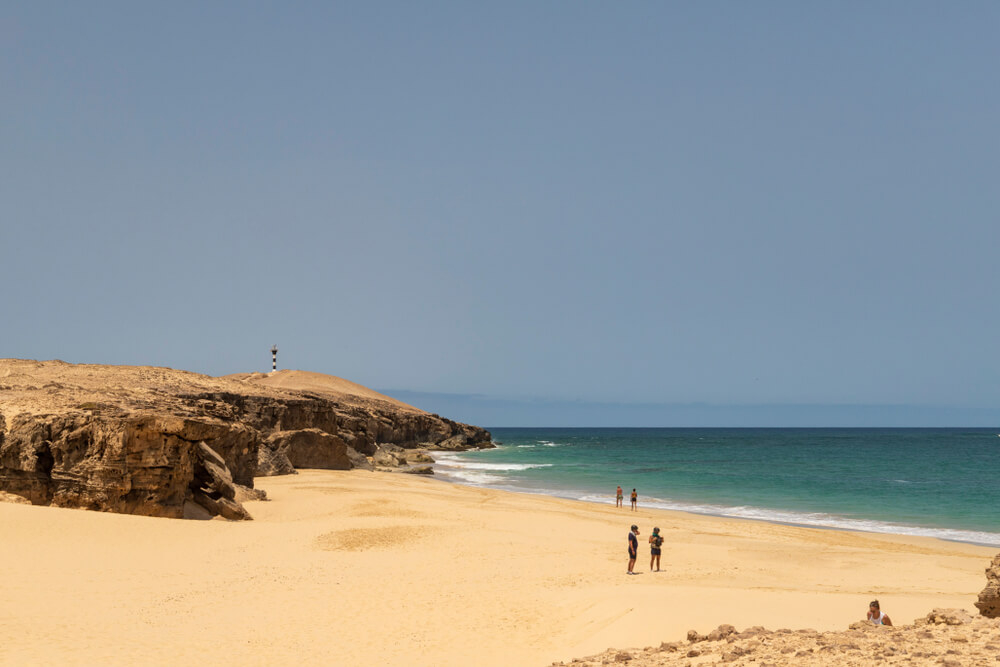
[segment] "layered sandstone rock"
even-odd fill
[[[55,361],[0,360],[0,491],[41,504],[168,517],[249,519],[240,498],[254,498],[254,476],[292,473],[296,467],[339,469],[373,466],[368,459],[382,447],[404,449],[445,447],[449,449],[491,446],[488,431],[441,418],[337,378],[310,373],[286,372],[214,378],[165,368],[76,365]]]
[[[286,431],[275,431],[264,442],[261,453],[266,455],[270,465],[280,465],[283,470],[299,468],[312,468],[346,470],[354,467],[351,459],[348,455],[348,446],[342,439],[316,428]]]
[[[980,610],[980,614],[989,618],[1000,618],[1000,553],[992,559],[990,566],[986,569],[987,581],[987,585],[980,593],[975,606]]]
[[[7,420],[0,444],[0,488],[40,504],[179,518],[185,515],[185,503],[211,505],[210,514],[246,518],[245,509],[225,502],[234,498],[234,481],[251,487],[253,483],[258,433],[241,425],[163,415],[137,414],[108,416],[69,412],[38,415],[18,414]]]

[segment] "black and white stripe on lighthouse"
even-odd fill
[[[276,371],[276,360],[278,349],[276,345],[273,345],[271,349],[272,355],[272,371]]]

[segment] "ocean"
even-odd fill
[[[701,428],[491,428],[498,449],[436,454],[435,475],[459,483],[613,504],[616,485],[623,486],[626,506],[632,489],[637,489],[640,506],[809,526],[923,536],[1000,547],[1000,479],[997,464],[1000,454],[999,429]]]

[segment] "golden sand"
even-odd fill
[[[723,622],[742,627],[841,629],[862,618],[869,600],[876,596],[896,623],[909,623],[936,607],[972,607],[994,549],[929,539],[811,529],[642,509],[638,512],[590,503],[460,486],[426,478],[361,471],[302,471],[299,475],[257,479],[272,501],[246,503],[254,522],[184,521],[0,503],[0,665],[272,664],[376,665],[544,665],[617,647],[640,647],[683,639],[689,628],[707,632]],[[638,576],[626,576],[626,534],[633,521],[642,529]],[[650,573],[646,538],[655,524],[665,536],[661,573]]]

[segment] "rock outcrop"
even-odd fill
[[[0,446],[0,488],[39,504],[168,517],[184,517],[186,502],[203,506],[210,514],[246,518],[246,512],[233,501],[235,481],[251,487],[256,466],[257,432],[240,425],[162,415],[137,414],[118,416],[64,413],[41,415],[20,414],[8,420]]]
[[[242,501],[259,497],[253,490],[255,476],[293,473],[296,467],[336,469],[373,468],[372,456],[383,449],[397,451],[443,447],[448,449],[492,446],[488,431],[438,417],[331,376],[286,372],[214,378],[165,368],[99,366],[0,359],[0,492],[24,498],[32,503],[165,517],[250,519]],[[305,383],[309,390],[295,390],[296,383]]]
[[[960,609],[936,609],[912,625],[896,627],[876,626],[864,621],[854,623],[845,631],[821,632],[808,629],[800,630],[780,629],[773,632],[757,626],[738,632],[730,625],[722,625],[705,635],[693,630],[688,633],[688,641],[664,642],[658,646],[632,650],[610,649],[604,653],[553,665],[571,665],[582,667],[626,663],[632,667],[678,667],[690,665],[765,665],[780,666],[819,665],[838,667],[849,665],[929,665],[950,667],[996,664],[1000,649],[1000,619],[977,618]]]
[[[316,428],[308,428],[296,430],[273,432],[264,442],[259,455],[259,460],[263,454],[270,465],[280,464],[282,470],[301,468],[313,468],[343,470],[348,470],[354,467],[351,459],[348,455],[348,446],[341,438]]]
[[[1000,618],[1000,553],[993,558],[989,567],[986,568],[987,584],[985,588],[979,593],[978,600],[975,605],[980,611],[980,615],[990,618]]]

